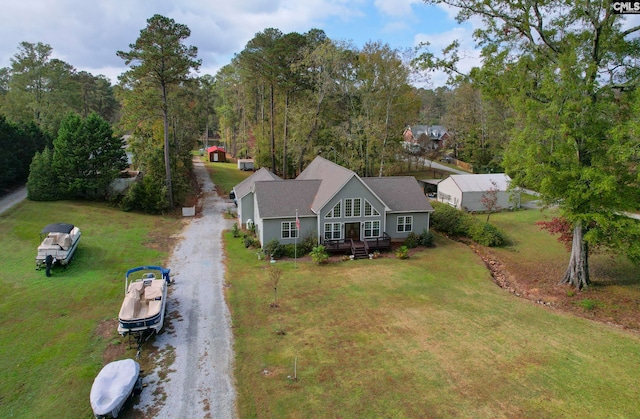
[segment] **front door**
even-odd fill
[[[348,239],[352,239],[355,241],[359,241],[360,239],[360,222],[356,222],[354,223],[345,223],[345,238]]]

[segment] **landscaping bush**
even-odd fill
[[[304,255],[305,254],[301,252],[301,247],[300,245],[296,246],[295,244],[289,244],[285,245],[280,245],[282,255],[286,257],[291,258],[299,257]]]
[[[416,248],[420,243],[419,237],[416,233],[412,232],[408,234],[408,235],[404,242],[404,244],[407,248],[411,249],[412,248]]]
[[[315,231],[301,240],[298,244],[298,255],[305,255],[310,253],[314,247],[318,245]]]
[[[494,226],[488,223],[484,223],[477,220],[472,224],[469,230],[470,239],[484,246],[495,247],[503,246],[505,243],[505,239],[502,233]]]
[[[400,259],[406,259],[409,257],[408,252],[409,252],[409,248],[407,246],[403,245],[398,248],[395,253],[396,257]]]
[[[467,213],[452,207],[446,204],[433,202],[434,211],[431,216],[431,227],[435,230],[447,235],[458,237],[467,237],[480,244],[491,247],[503,246],[506,242],[504,235],[494,226],[488,223],[483,222]],[[432,243],[434,238],[431,238]]]
[[[454,236],[467,236],[469,231],[469,227],[473,220],[473,218],[468,214],[455,208],[443,203],[433,202],[434,212],[430,215],[431,227],[435,230],[444,234]]]
[[[243,237],[243,241],[245,248],[250,248],[259,247],[259,241],[253,237],[249,235],[244,235]]]
[[[324,246],[323,245],[319,245],[315,247],[314,247],[310,253],[312,259],[314,263],[318,264],[322,264],[327,263],[329,256]]]
[[[263,247],[263,250],[266,255],[272,256],[276,258],[282,257],[284,253],[284,249],[277,239],[273,239],[265,244]]]
[[[432,247],[435,245],[434,240],[434,236],[432,232],[426,229],[420,234],[419,239],[419,244],[425,247]]]

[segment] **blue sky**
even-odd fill
[[[17,53],[19,42],[40,42],[52,45],[54,57],[62,59],[77,69],[107,76],[115,83],[119,74],[126,70],[123,61],[115,55],[117,50],[128,50],[128,45],[135,41],[148,18],[157,13],[171,18],[190,27],[192,34],[187,43],[198,47],[203,64],[199,73],[215,75],[219,68],[229,63],[234,54],[239,53],[254,35],[270,27],[279,28],[284,34],[292,31],[303,33],[313,28],[323,29],[332,40],[353,41],[356,47],[362,47],[367,41],[380,41],[398,49],[411,48],[423,41],[430,41],[436,52],[456,38],[460,39],[469,56],[468,67],[478,60],[471,38],[472,25],[459,26],[454,20],[455,12],[439,7],[426,5],[419,0],[17,0],[5,3],[0,18],[0,67],[10,66],[10,59]],[[431,81],[433,86],[444,85],[444,76],[435,74]]]

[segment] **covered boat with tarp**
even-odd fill
[[[36,264],[36,268],[40,269],[45,265],[47,269],[47,275],[49,275],[49,271],[56,263],[65,266],[70,262],[74,255],[81,237],[80,229],[72,224],[66,223],[53,223],[47,225],[41,230],[40,235],[41,244],[37,247]]]
[[[90,402],[95,418],[104,418],[117,417],[126,401],[132,396],[139,393],[142,389],[142,384],[140,376],[140,365],[131,358],[112,362],[104,366],[94,380],[90,393]]]

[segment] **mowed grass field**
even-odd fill
[[[26,200],[0,216],[0,288],[0,418],[92,418],[89,395],[93,380],[106,361],[104,357],[109,345],[126,345],[115,329],[124,291],[124,276],[127,269],[141,265],[164,264],[173,242],[170,236],[181,228],[183,222],[175,217],[149,216],[123,212],[106,204],[67,202],[34,202]],[[35,271],[36,249],[40,242],[39,232],[47,223],[66,222],[80,226],[82,237],[74,259],[66,270],[55,266],[52,277],[46,278],[44,270]],[[123,357],[135,357],[135,348]]]
[[[254,252],[244,249],[241,240],[227,235],[228,257],[228,300],[232,309],[236,356],[236,374],[240,417],[269,418],[355,418],[372,417],[407,418],[468,418],[559,417],[592,418],[637,417],[640,411],[640,337],[635,333],[554,310],[515,296],[495,285],[482,261],[468,246],[437,236],[437,247],[418,251],[407,260],[386,257],[373,260],[335,262],[325,266],[317,266],[308,261],[280,260],[274,265],[258,260]],[[505,250],[532,264],[544,265],[548,258],[560,260],[564,251],[551,235],[528,225],[543,216],[537,210],[503,214],[500,221],[513,234],[514,244]],[[278,308],[269,307],[274,299],[268,273],[275,265],[283,271],[278,287]]]
[[[269,307],[274,297],[268,279],[271,266],[227,233],[227,296],[232,313],[239,416],[264,418],[459,417],[637,417],[640,410],[640,340],[637,334],[531,303],[496,287],[479,257],[468,246],[437,236],[437,247],[414,252],[407,261],[388,257],[371,260],[338,262],[318,267],[306,259],[275,263],[284,272],[278,286],[278,308]],[[6,254],[0,261],[0,418],[92,417],[88,398],[91,384],[114,346],[124,345],[114,328],[122,297],[125,270],[143,264],[163,264],[175,240],[170,237],[182,227],[181,219],[126,213],[102,204],[67,202],[41,203],[26,201],[0,216],[0,243]],[[531,266],[545,266],[551,260],[563,267],[563,250],[553,237],[531,225],[541,214],[531,211],[492,215],[492,220],[506,227],[514,244],[499,251]],[[74,223],[82,228],[83,236],[75,258],[67,270],[56,268],[51,279],[34,269],[35,250],[39,242],[38,233],[45,224],[60,221]],[[225,192],[250,173],[237,171],[234,165],[206,163],[216,183]],[[603,262],[594,269],[629,278],[628,270],[610,271]],[[133,348],[125,356],[136,356]]]

